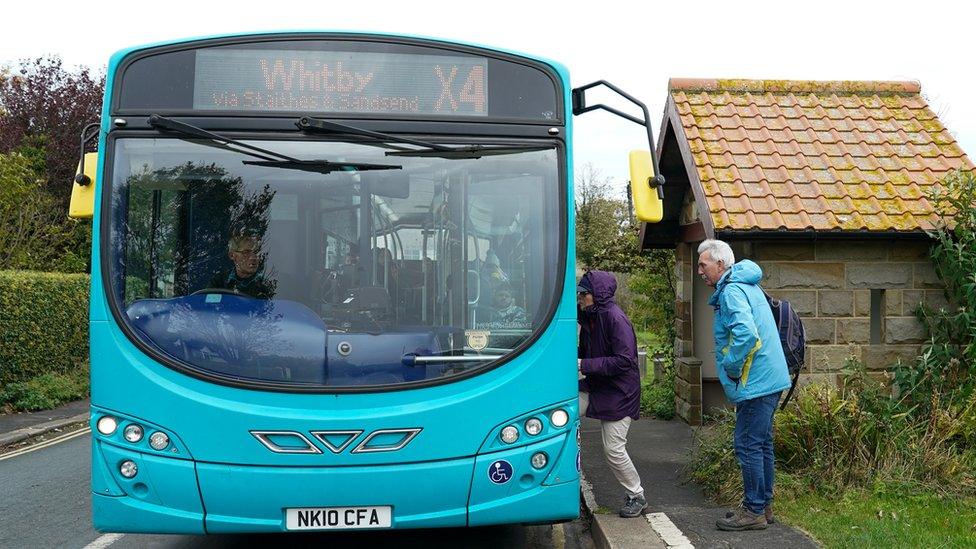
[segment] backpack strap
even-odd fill
[[[780,408],[780,411],[784,410],[786,406],[789,402],[797,386],[799,376],[801,372],[797,371],[792,380],[791,386],[786,396],[782,401]]]

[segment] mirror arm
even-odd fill
[[[645,104],[612,84],[604,80],[599,80],[572,90],[573,115],[580,115],[597,109],[604,110],[645,127],[647,134],[654,176],[649,178],[647,184],[652,188],[656,188],[659,198],[663,199],[663,187],[666,180],[660,172],[656,149],[648,110]],[[602,104],[586,106],[585,92],[589,89],[603,85],[641,108],[643,115],[643,120]]]
[[[81,132],[80,145],[80,151],[79,172],[75,175],[74,182],[82,186],[88,186],[91,182],[91,178],[84,173],[85,154],[85,150],[87,143],[97,136],[100,123],[94,122],[86,125]]]

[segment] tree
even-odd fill
[[[87,227],[67,219],[62,209],[55,207],[54,199],[41,190],[41,182],[31,158],[17,153],[0,154],[0,269],[23,269],[76,272],[85,269],[87,253],[79,255],[76,249],[85,249],[89,232]]]
[[[610,197],[611,184],[609,179],[603,177],[600,171],[591,164],[587,163],[582,168],[576,179],[575,197],[577,261],[587,268],[606,270],[615,270],[608,260],[607,253],[612,247],[619,248],[619,240],[624,231],[627,215],[626,206],[621,200],[615,200]]]
[[[577,175],[575,194],[577,262],[586,268],[604,270],[627,275],[627,291],[620,291],[619,300],[639,332],[656,326],[655,331],[664,330],[661,335],[667,349],[674,340],[674,312],[676,285],[674,251],[670,250],[655,250],[645,253],[639,252],[639,226],[631,217],[626,200],[613,198],[611,194],[612,184],[592,164],[585,164]]]
[[[78,166],[80,132],[86,124],[98,121],[105,84],[104,75],[93,75],[87,67],[80,67],[75,73],[65,69],[59,56],[52,56],[21,61],[17,69],[6,68],[0,71],[0,153],[18,152],[43,166],[44,189],[65,207],[70,197],[71,180]]]

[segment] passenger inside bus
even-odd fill
[[[228,243],[228,256],[232,263],[231,268],[217,273],[211,280],[209,287],[213,288],[230,290],[260,299],[271,299],[275,293],[275,282],[265,278],[263,255],[261,251],[261,240],[258,236],[238,233],[231,236]]]
[[[493,304],[495,308],[495,316],[494,321],[499,327],[510,328],[529,328],[527,315],[525,309],[516,304],[511,291],[506,284],[495,288]]]

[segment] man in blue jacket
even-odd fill
[[[747,260],[736,263],[733,252],[727,243],[717,240],[706,240],[699,247],[698,273],[707,285],[716,288],[708,303],[715,309],[714,324],[716,367],[719,379],[728,399],[736,405],[734,446],[743,477],[744,495],[741,508],[716,522],[720,530],[765,529],[772,520],[771,504],[774,480],[773,417],[782,392],[791,385],[785,357],[771,309],[759,284],[763,272],[754,262]]]
[[[619,513],[623,518],[639,517],[647,506],[639,476],[626,449],[627,435],[631,422],[639,418],[640,398],[640,383],[638,366],[636,337],[631,323],[624,312],[613,300],[617,285],[612,273],[600,271],[588,271],[582,278],[577,289],[578,317],[580,328],[580,340],[578,365],[580,376],[579,386],[581,407],[587,417],[600,420],[604,455],[615,476],[627,493],[627,498]]]

